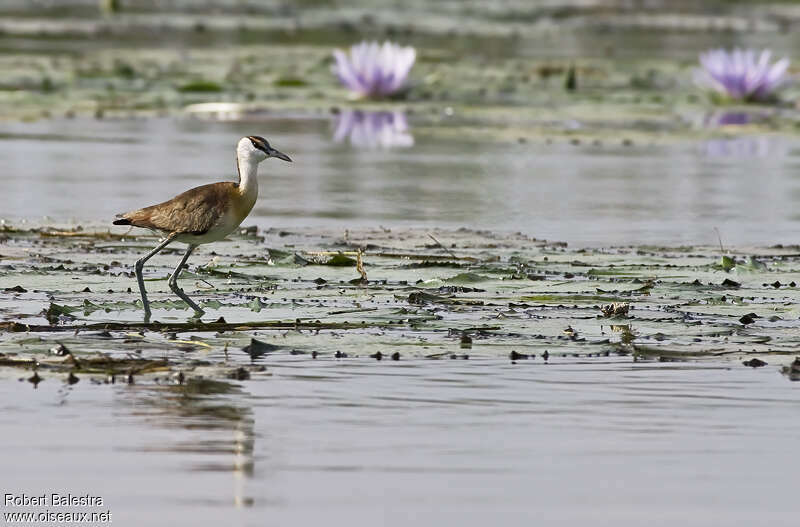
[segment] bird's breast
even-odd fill
[[[253,196],[248,193],[239,192],[238,188],[234,188],[229,195],[229,204],[215,229],[213,229],[224,237],[235,230],[250,213],[255,203],[257,196]]]
[[[178,241],[197,245],[222,240],[229,234],[237,229],[242,222],[250,213],[255,203],[253,197],[241,192],[235,187],[228,193],[226,205],[222,209],[217,220],[209,230],[201,234],[188,234],[182,235],[177,238]]]
[[[249,214],[253,208],[257,199],[257,188],[247,191],[242,191],[237,187],[232,190],[232,198],[231,202],[232,206],[232,212],[234,217],[237,221],[236,225],[238,226]]]

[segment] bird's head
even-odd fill
[[[272,157],[291,162],[289,156],[271,147],[269,143],[262,137],[258,136],[245,136],[239,142],[237,148],[238,157],[246,157],[254,159],[260,162],[268,158]]]

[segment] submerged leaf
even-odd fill
[[[422,291],[412,292],[408,297],[407,300],[410,304],[422,305],[430,303],[438,303],[447,302],[449,298],[441,296],[432,294]]]
[[[252,338],[250,344],[242,348],[244,352],[250,355],[251,359],[258,359],[266,354],[274,352],[282,348],[276,345],[271,344]]]
[[[446,282],[451,283],[475,283],[490,280],[490,278],[476,273],[468,272],[460,273],[452,277],[445,280]]]
[[[734,268],[736,265],[735,259],[729,256],[723,255],[720,260],[720,265],[723,270],[727,272]]]
[[[41,313],[43,314],[50,324],[56,324],[61,316],[66,316],[72,317],[71,313],[80,310],[80,307],[74,307],[65,305],[61,305],[51,302],[48,308]]]
[[[247,304],[250,309],[255,312],[260,312],[263,307],[265,307],[266,306],[262,303],[260,298],[256,297]]]
[[[223,88],[220,84],[212,81],[200,80],[187,83],[177,88],[181,92],[221,92]]]

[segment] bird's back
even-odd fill
[[[239,202],[242,198],[237,185],[232,182],[220,182],[192,188],[165,202],[118,215],[113,223],[117,225],[129,225],[171,233],[202,235],[207,233],[232,214],[240,215]],[[249,208],[241,218],[240,223],[249,212]]]

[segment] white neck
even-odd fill
[[[241,146],[237,150],[237,167],[239,175],[239,189],[242,194],[254,201],[257,197],[258,193],[258,189],[257,170],[260,160],[248,149]]]

